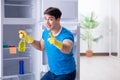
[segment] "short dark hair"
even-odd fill
[[[50,7],[48,8],[44,11],[44,15],[47,14],[53,16],[57,19],[57,18],[61,18],[62,12],[57,8],[54,7]]]

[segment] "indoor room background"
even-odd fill
[[[93,48],[93,52],[97,54],[98,53],[106,53],[110,55],[112,54],[110,53],[119,53],[117,54],[119,57],[120,49],[120,32],[119,34],[120,27],[119,29],[120,21],[120,4],[119,0],[79,0],[78,11],[79,9],[79,20],[81,19],[81,15],[90,15],[91,12],[94,12],[96,17],[97,17],[97,20],[99,24],[97,28],[93,30],[93,36],[103,35],[102,36],[104,37],[101,39],[96,43],[94,41],[93,45],[92,50]],[[86,42],[81,39],[80,44],[80,51],[81,53],[85,53],[85,52],[87,48],[87,46]],[[82,28],[81,31],[82,33]]]

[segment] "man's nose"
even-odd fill
[[[46,20],[46,24],[49,24],[49,20]]]

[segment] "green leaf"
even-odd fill
[[[80,34],[80,37],[81,39],[86,41],[87,40],[87,36],[84,34]]]
[[[102,38],[104,37],[101,35],[98,37],[93,39],[94,42],[97,42]]]
[[[92,11],[90,16],[83,16],[84,18],[81,22],[81,27],[87,29],[92,29],[97,27],[98,25],[98,21],[96,21],[96,17],[95,17],[93,12]]]

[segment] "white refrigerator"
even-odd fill
[[[26,51],[23,53],[22,53],[18,51],[18,42],[20,41],[18,33],[18,30],[22,29],[26,31],[29,35],[33,36],[35,40],[40,40],[40,39],[42,35],[42,31],[43,31],[45,26],[44,21],[44,16],[43,14],[44,10],[51,6],[56,7],[58,7],[62,12],[61,25],[69,29],[73,34],[75,38],[74,52],[74,56],[76,61],[77,69],[77,73],[76,80],[80,80],[80,53],[80,45],[79,47],[80,40],[79,36],[80,32],[78,20],[78,0],[2,0],[0,1],[1,9],[1,18],[0,37],[1,35],[0,42],[0,46],[1,44],[0,51],[0,80],[40,80],[40,79],[49,69],[48,65],[47,64],[47,58],[45,52],[46,51],[39,51],[34,48],[29,44],[27,44]],[[22,64],[24,72],[22,74],[20,71],[21,61],[23,62]]]

